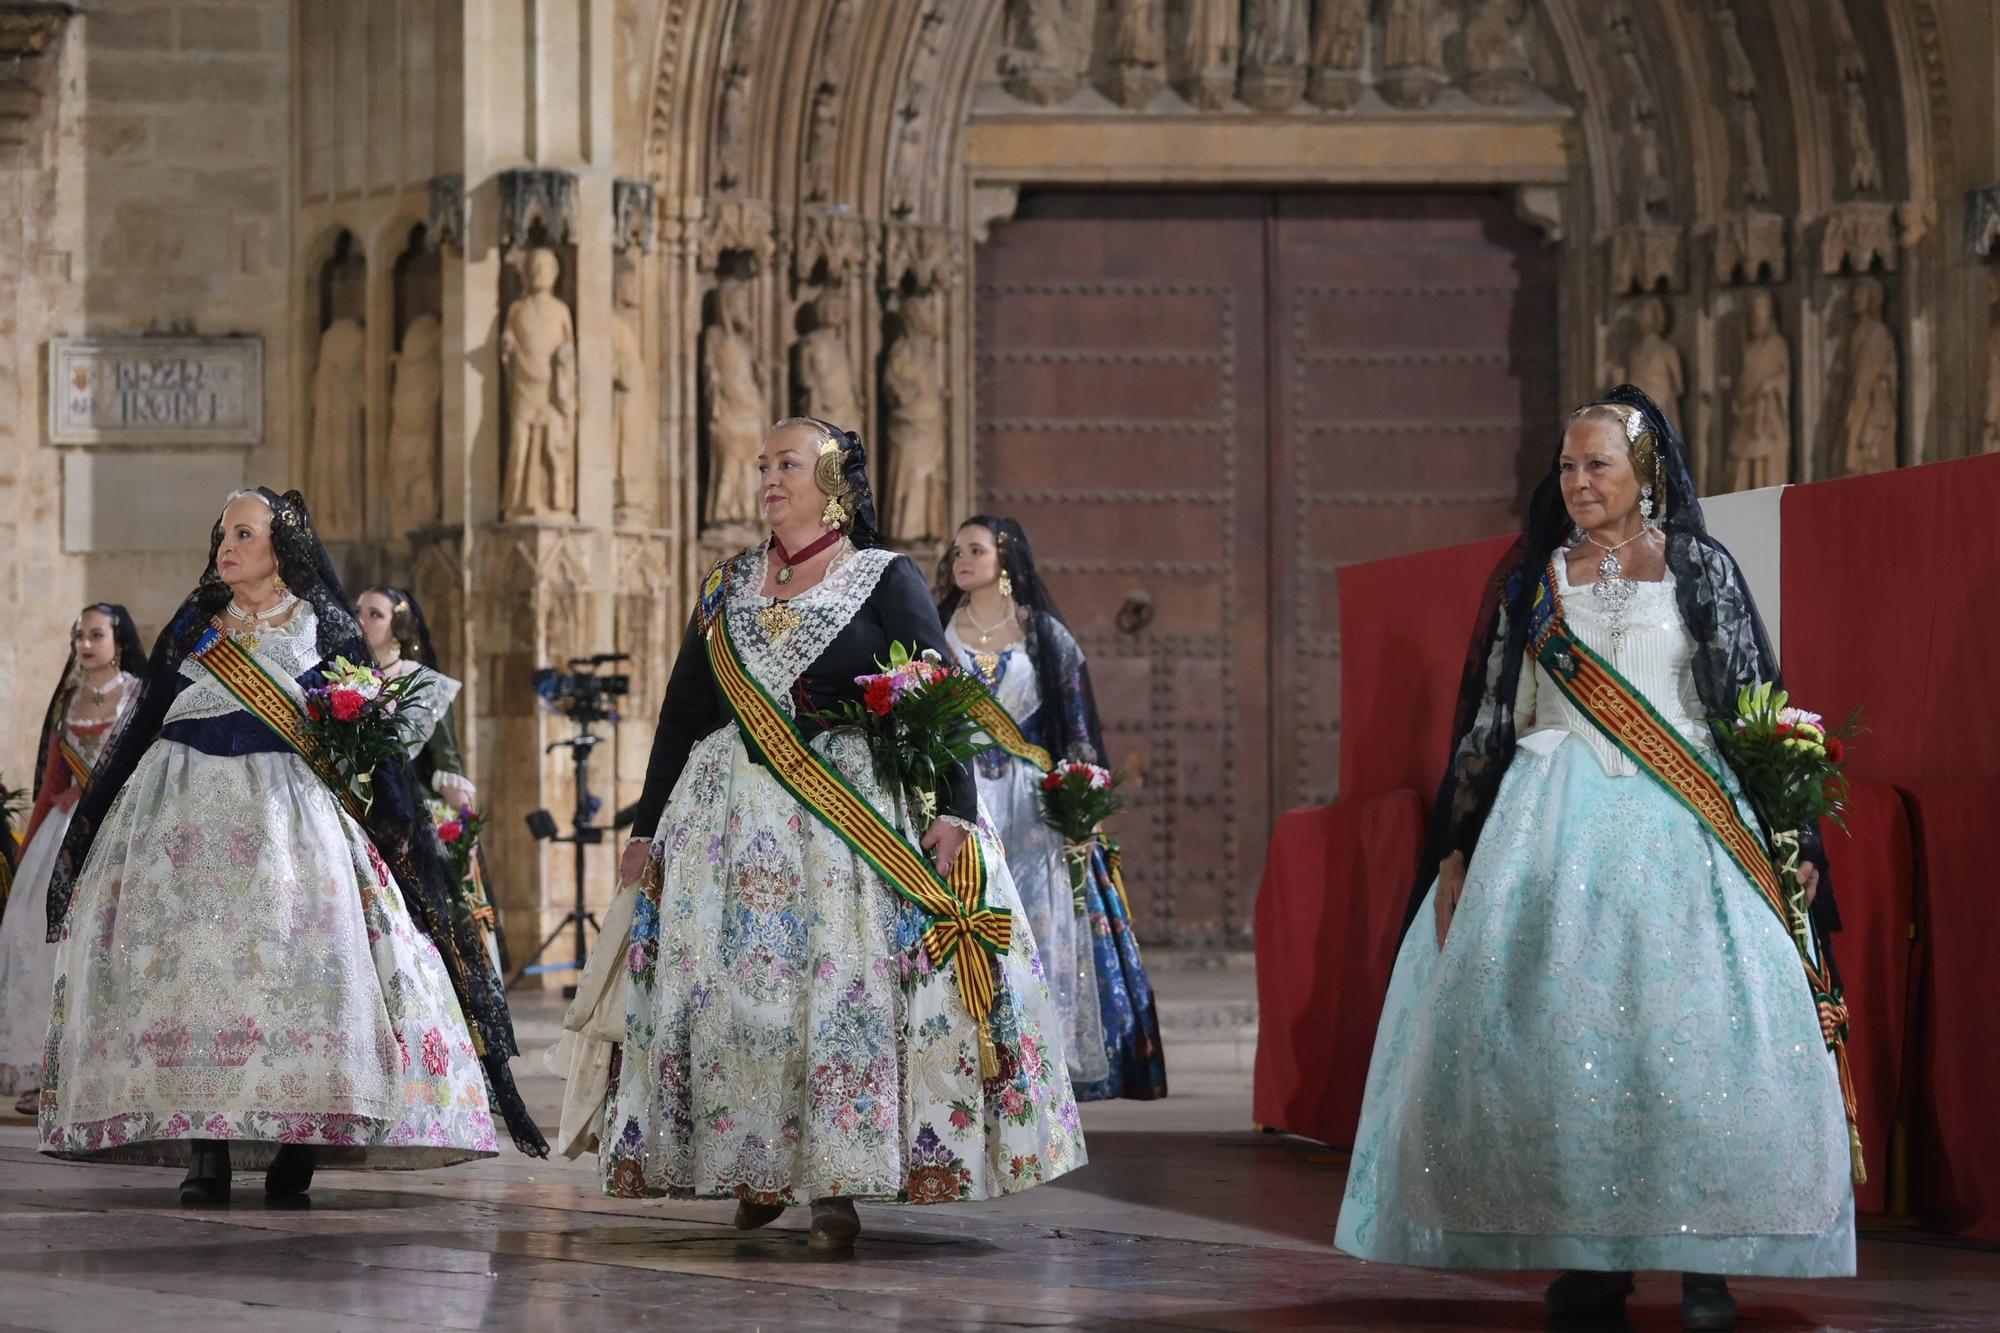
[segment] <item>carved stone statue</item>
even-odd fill
[[[643,321],[640,267],[636,263],[623,262],[614,270],[614,308],[611,328],[613,414],[617,517],[624,522],[649,522],[657,518],[659,489],[657,436],[648,424],[651,414],[642,332]]]
[[[1190,103],[1205,110],[1221,109],[1234,93],[1240,47],[1240,6],[1237,0],[1184,0],[1177,8],[1174,67],[1181,72],[1177,87]]]
[[[716,163],[716,183],[719,188],[728,189],[740,184],[741,157],[746,141],[749,104],[749,72],[741,68],[732,68],[725,74],[714,134],[714,155]]]
[[[365,446],[365,331],[359,320],[345,316],[334,319],[322,334],[312,384],[312,422],[305,468],[305,492],[319,533],[328,539],[344,539],[362,535],[361,472]]]
[[[1843,84],[1842,93],[1846,142],[1849,152],[1849,189],[1856,194],[1862,194],[1878,189],[1881,184],[1880,167],[1869,119],[1868,99],[1863,84],[1851,81]]]
[[[1045,106],[1067,100],[1079,87],[1090,57],[1096,8],[1094,0],[1009,0],[1007,11],[1008,43],[1002,57],[1002,73],[1006,87],[1016,96]]]
[[[1996,270],[1990,280],[1991,303],[1987,339],[1987,363],[1986,404],[1983,422],[1983,436],[1982,451],[1986,453],[2000,452],[2000,270]]]
[[[838,127],[837,90],[831,85],[824,85],[815,93],[810,110],[806,144],[806,197],[811,200],[823,201],[832,198],[836,165],[836,141]]]
[[[1444,0],[1388,0],[1384,23],[1382,93],[1394,104],[1406,107],[1428,106],[1446,79],[1444,50],[1452,19]]]
[[[1628,356],[1627,374],[1631,382],[1648,393],[1676,426],[1685,429],[1680,400],[1685,388],[1683,364],[1679,351],[1663,337],[1669,326],[1669,313],[1665,304],[1658,297],[1648,297],[1639,305],[1638,318],[1641,331]]]
[[[1316,105],[1330,109],[1349,109],[1358,101],[1364,89],[1363,74],[1367,63],[1368,0],[1318,0],[1314,13],[1311,72],[1307,97]]]
[[[890,472],[891,534],[903,541],[920,542],[943,536],[947,525],[945,391],[938,295],[922,290],[904,299],[900,308],[902,330],[886,354],[883,375],[883,401]]]
[[[574,513],[574,446],[577,408],[575,331],[570,308],[554,291],[561,264],[554,251],[538,247],[528,252],[524,266],[525,291],[508,309],[502,332],[501,358],[508,403],[508,482],[504,515],[511,518]]]
[[[394,359],[389,438],[389,503],[392,529],[400,534],[438,522],[441,516],[440,404],[442,381],[441,323],[429,312],[418,315],[404,332],[401,348]]]
[[[764,373],[751,339],[750,286],[738,279],[723,279],[716,289],[716,320],[702,334],[703,401],[709,469],[705,514],[709,526],[755,523],[759,517],[755,463],[767,422]]]
[[[805,414],[859,432],[863,423],[863,411],[853,373],[848,336],[848,308],[843,292],[832,288],[819,295],[813,306],[816,326],[801,339],[797,352],[797,375],[800,408]]]
[[[1773,299],[1769,291],[1757,290],[1750,299],[1741,360],[1730,391],[1730,415],[1726,454],[1731,471],[1730,490],[1743,490],[1784,484],[1788,481],[1791,434],[1791,356],[1788,343],[1776,326]]]
[[[1885,292],[1879,281],[1869,276],[1855,280],[1850,299],[1852,321],[1842,347],[1839,409],[1835,417],[1836,445],[1843,475],[1858,475],[1896,468],[1900,364],[1892,334],[1883,319]]]
[[[1463,44],[1466,72],[1466,91],[1473,99],[1489,105],[1519,105],[1529,100],[1535,88],[1531,63],[1526,46],[1526,13],[1524,0],[1477,0],[1464,29]]]
[[[1311,43],[1307,0],[1247,0],[1244,8],[1243,55],[1240,95],[1245,103],[1261,111],[1283,111],[1294,107],[1304,95],[1307,79],[1307,64]]]
[[[1128,108],[1143,107],[1164,84],[1164,19],[1161,0],[1116,0],[1113,28],[1107,54],[1109,76],[1107,90],[1113,100]]]

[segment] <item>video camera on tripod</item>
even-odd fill
[[[587,960],[586,925],[596,930],[600,925],[586,904],[585,847],[603,843],[605,829],[592,822],[602,803],[589,789],[589,762],[593,750],[605,739],[590,730],[595,723],[619,720],[613,700],[629,695],[631,682],[626,674],[602,674],[600,667],[628,660],[629,654],[612,652],[567,660],[565,671],[553,667],[536,670],[531,679],[544,706],[568,719],[578,729],[575,735],[548,743],[545,753],[567,748],[571,754],[575,800],[569,834],[562,834],[553,813],[540,808],[525,816],[528,827],[535,840],[574,846],[574,904],[505,987],[510,991],[523,977],[556,971],[582,971]],[[574,933],[572,957],[568,962],[542,963],[541,959],[566,930]],[[574,996],[575,986],[564,987],[565,997]]]
[[[616,652],[569,659],[566,672],[552,667],[535,670],[532,679],[538,695],[547,707],[580,724],[612,720],[618,717],[613,700],[630,695],[630,677],[625,674],[601,674],[602,666],[627,661],[630,655]]]

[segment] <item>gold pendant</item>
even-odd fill
[[[769,640],[775,641],[799,626],[803,618],[801,613],[785,602],[774,602],[755,611],[755,619]]]
[[[974,663],[979,673],[984,679],[991,681],[996,675],[1000,661],[1000,655],[988,653],[974,653]]]
[[[779,570],[775,576],[775,580],[778,584],[783,585],[789,583],[792,577],[793,571],[791,565],[785,565]]]

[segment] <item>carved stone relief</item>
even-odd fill
[[[1041,105],[1054,105],[1067,100],[1081,87],[1090,54],[1095,7],[1093,0],[1010,0],[1006,12],[1008,40],[1002,58],[1002,74],[1008,89],[1020,98]]]
[[[848,328],[848,299],[845,290],[832,288],[822,292],[812,304],[815,326],[801,338],[796,351],[796,382],[799,408],[803,413],[852,431],[862,432],[866,418],[854,376]]]
[[[1725,455],[1730,475],[1729,489],[1737,491],[1784,484],[1790,480],[1791,408],[1791,350],[1776,322],[1774,298],[1770,292],[1758,289],[1749,297],[1741,351],[1735,373],[1721,380],[1721,387],[1728,393],[1729,417]]]
[[[365,457],[366,339],[363,322],[367,267],[350,234],[343,234],[321,274],[322,325],[310,393],[311,418],[304,469],[305,494],[321,537],[345,541],[363,536],[363,461]]]
[[[1528,102],[1536,91],[1527,44],[1525,0],[1476,0],[1467,20],[1463,35],[1466,92],[1476,101],[1493,106],[1516,106]]]
[[[1900,249],[1895,205],[1879,202],[1851,201],[1836,206],[1828,213],[1821,239],[1821,271],[1830,276],[1841,272],[1864,273],[1879,265],[1885,271],[1893,272],[1899,267]]]
[[[839,92],[832,83],[823,83],[814,94],[808,117],[805,152],[804,197],[809,202],[826,202],[834,196],[837,144],[839,124]]]
[[[1842,343],[1833,414],[1835,457],[1842,474],[1850,476],[1887,470],[1896,467],[1900,382],[1900,362],[1893,335],[1883,319],[1886,295],[1880,280],[1864,276],[1853,281],[1848,294],[1849,328]]]
[[[1400,107],[1428,107],[1448,79],[1445,64],[1445,46],[1452,27],[1452,14],[1443,0],[1388,0],[1384,19],[1383,42],[1383,75],[1378,86],[1386,99]]]
[[[1769,201],[1772,186],[1764,147],[1762,123],[1758,105],[1758,84],[1754,67],[1742,41],[1740,24],[1734,0],[1714,0],[1710,13],[1723,54],[1726,85],[1731,97],[1731,113],[1738,150],[1738,172],[1735,182],[1737,198],[1745,204],[1761,204]]]
[[[1296,106],[1305,93],[1311,40],[1307,0],[1246,0],[1243,18],[1243,57],[1238,96],[1250,107],[1266,111],[1284,111]]]
[[[1686,433],[1687,425],[1683,412],[1682,396],[1686,388],[1684,365],[1679,351],[1664,337],[1669,328],[1670,316],[1666,303],[1656,297],[1647,297],[1639,303],[1632,314],[1638,330],[1627,354],[1621,377],[1646,391],[1661,407],[1676,426]]]
[[[1130,108],[1144,107],[1165,83],[1165,26],[1162,0],[1114,0],[1112,32],[1108,52],[1107,94],[1120,105]]]
[[[1833,26],[1840,91],[1842,140],[1847,159],[1846,185],[1850,194],[1861,195],[1880,189],[1882,180],[1869,113],[1868,72],[1866,57],[1856,37],[1847,10],[1847,0],[1831,0],[1824,9]]]
[[[1758,211],[1746,211],[1725,216],[1717,221],[1715,233],[1714,277],[1718,283],[1784,281],[1788,272],[1785,218],[1780,214]]]
[[[620,256],[614,266],[612,338],[612,409],[617,482],[615,504],[620,522],[648,524],[658,521],[660,451],[656,432],[651,428],[652,416],[643,334],[644,325],[642,268],[630,253]]]
[[[1324,109],[1347,110],[1358,102],[1365,89],[1364,73],[1367,67],[1369,29],[1367,0],[1319,0],[1314,12],[1311,72],[1307,94],[1310,101]]]
[[[919,290],[901,298],[896,305],[898,328],[885,355],[882,386],[886,444],[891,472],[889,532],[901,541],[919,543],[943,537],[947,525],[946,412],[942,336],[941,296],[935,291]]]
[[[577,177],[571,172],[552,169],[517,169],[500,173],[500,243],[507,249],[520,249],[535,245],[574,245],[579,233],[580,208]]]
[[[525,290],[508,308],[501,335],[501,361],[508,413],[507,481],[503,511],[509,519],[575,514],[575,443],[578,399],[575,329],[570,308],[554,290],[561,273],[559,256],[546,246],[527,249],[521,266]]]
[[[1217,110],[1227,104],[1234,92],[1241,46],[1240,7],[1238,0],[1184,0],[1173,10],[1175,88],[1192,104],[1204,110]]]
[[[1633,292],[1647,292],[1662,288],[1680,291],[1685,285],[1683,228],[1673,224],[1649,223],[1619,228],[1611,234],[1608,242],[1610,291],[1615,295]]]
[[[389,438],[390,512],[392,530],[402,533],[440,521],[441,466],[440,407],[442,380],[442,326],[437,316],[427,311],[417,315],[403,333],[402,344],[394,356]]]
[[[755,480],[755,461],[768,420],[765,371],[752,340],[751,287],[740,279],[724,278],[714,293],[714,316],[702,335],[702,400],[708,472],[704,517],[710,527],[756,523],[759,516]]]

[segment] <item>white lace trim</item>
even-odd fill
[[[784,602],[801,616],[795,627],[772,639],[757,619],[757,611],[773,603],[762,595],[769,553],[765,547],[753,548],[732,562],[728,598],[729,630],[746,667],[789,717],[792,713],[791,687],[853,619],[898,554],[878,547],[860,551],[844,545],[818,584]]]
[[[463,688],[460,682],[422,664],[416,664],[413,671],[395,672],[397,676],[417,674],[422,683],[416,696],[407,708],[407,715],[416,722],[416,728],[405,748],[412,759],[429,743],[442,719]]]
[[[311,605],[302,600],[292,618],[279,628],[262,632],[252,653],[292,699],[304,700],[295,679],[318,664],[317,617]],[[191,657],[183,660],[178,673],[190,683],[173,702],[163,722],[220,717],[243,709],[241,703],[216,680],[215,676]]]

